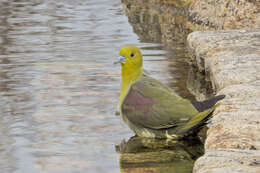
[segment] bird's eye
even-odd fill
[[[134,57],[134,54],[132,53],[131,52],[130,57]]]

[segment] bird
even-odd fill
[[[119,50],[119,57],[115,64],[121,64],[121,88],[118,106],[121,118],[137,136],[149,138],[174,139],[178,139],[196,133],[207,121],[212,114],[212,113],[219,104],[218,101],[223,99],[226,95],[215,96],[207,100],[199,102],[200,101],[191,101],[178,95],[173,89],[165,85],[159,81],[145,74],[143,68],[143,61],[142,54],[139,48],[135,46],[125,46]]]

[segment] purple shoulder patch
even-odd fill
[[[149,98],[144,97],[142,94],[137,91],[136,91],[132,88],[131,88],[125,99],[123,103],[123,105],[127,105],[123,108],[123,112],[129,112],[138,111],[145,113],[149,112],[149,111],[153,105],[157,103],[157,102]],[[141,84],[140,87],[143,87]],[[139,87],[138,85],[137,87]]]

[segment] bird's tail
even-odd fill
[[[225,99],[225,95],[218,95],[203,101],[191,101],[192,105],[200,112],[202,112],[213,107],[218,101],[223,99],[224,97]]]
[[[181,126],[177,129],[177,134],[182,135],[189,134],[198,130],[208,119],[212,114],[212,113],[215,109],[217,107],[221,104],[218,103],[217,104],[210,108],[205,110],[202,112],[200,112],[196,115],[191,118],[188,122]]]

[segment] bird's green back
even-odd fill
[[[143,76],[140,80],[134,83],[131,87],[123,102],[122,107],[122,113],[127,119],[133,123],[149,128],[154,129],[159,129],[168,128],[184,124],[190,120],[194,115],[199,114],[195,107],[191,104],[189,100],[184,99],[179,96],[171,89],[160,82],[152,78],[147,76]]]

